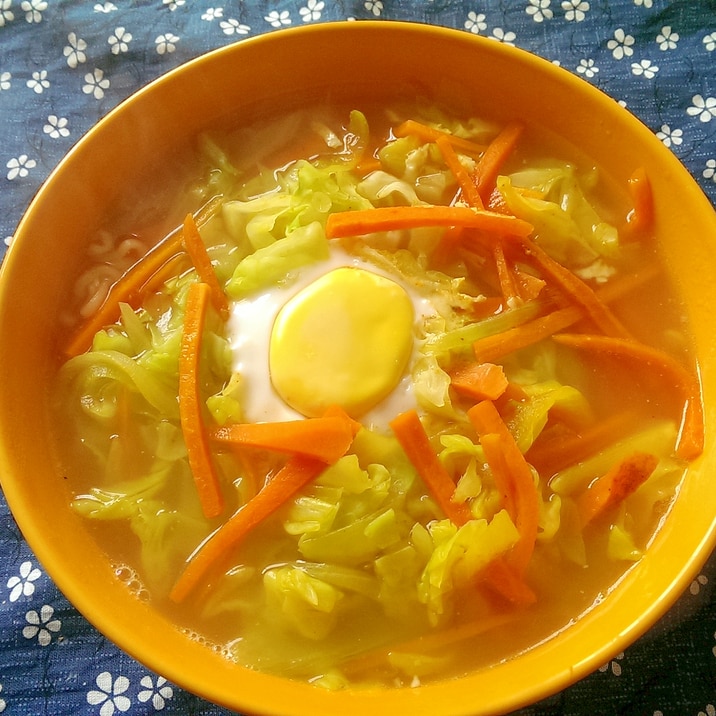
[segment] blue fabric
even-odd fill
[[[288,0],[236,3],[219,0],[119,0],[97,3],[73,0],[0,0],[0,240],[2,254],[25,208],[43,180],[78,139],[104,114],[148,81],[198,55],[246,37],[291,26],[349,18],[412,20],[447,26],[509,42],[556,62],[622,101],[676,153],[712,202],[716,202],[716,0],[360,0]],[[204,714],[214,716],[227,712],[189,694],[142,667],[97,633],[61,595],[23,540],[5,504],[0,499],[0,713],[38,716],[45,714]],[[716,712],[716,602],[713,595],[716,562],[713,558],[666,617],[637,643],[580,683],[520,714],[608,714],[713,716]]]

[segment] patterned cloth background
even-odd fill
[[[402,19],[444,25],[522,47],[558,63],[618,99],[647,124],[684,163],[711,201],[716,203],[716,0],[319,0],[117,0],[109,2],[66,0],[0,0],[0,240],[0,256],[11,242],[16,224],[42,181],[87,129],[140,86],[197,55],[249,36],[304,24],[349,19]],[[172,714],[217,716],[228,712],[197,698],[142,667],[94,631],[57,590],[24,541],[5,504],[0,497],[0,714],[31,716],[56,715]],[[578,684],[519,714],[628,714],[643,716],[716,716],[716,561],[712,558],[669,614],[636,644]]]

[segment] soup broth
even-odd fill
[[[679,301],[666,280],[650,235],[648,179],[636,173],[629,189],[616,186],[587,159],[539,129],[457,116],[416,105],[390,108],[313,107],[246,127],[203,135],[156,191],[144,189],[131,216],[111,220],[94,238],[65,317],[68,339],[61,347],[54,400],[63,473],[73,493],[73,503],[116,568],[117,578],[186,631],[238,664],[333,688],[380,682],[401,687],[454,676],[504,660],[551,637],[598,604],[645,550],[666,516],[689,460],[699,453],[702,436],[698,383]]]

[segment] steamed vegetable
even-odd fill
[[[596,177],[560,160],[534,162],[520,154],[530,128],[451,118],[438,112],[391,118],[389,131],[376,133],[363,113],[353,110],[343,126],[332,119],[293,112],[271,131],[262,127],[229,140],[206,135],[199,142],[203,172],[188,196],[203,209],[184,215],[182,226],[154,245],[109,290],[97,312],[82,321],[71,336],[58,380],[58,410],[73,417],[69,435],[80,458],[70,477],[91,476],[72,501],[77,512],[92,521],[121,525],[138,546],[138,567],[156,603],[168,603],[207,630],[229,630],[227,651],[239,662],[339,687],[372,668],[402,683],[447,673],[447,647],[514,620],[549,597],[542,574],[544,563],[582,570],[592,562],[625,563],[638,558],[685,465],[704,445],[698,379],[667,351],[642,343],[618,307],[658,273],[654,265],[630,271],[654,216],[647,177],[637,171],[629,184],[634,203],[627,231],[604,219],[593,189]],[[436,310],[414,326],[415,351],[407,371],[415,404],[380,430],[332,406],[322,417],[250,424],[244,415],[247,377],[235,369],[227,320],[233,302],[291,283],[304,267],[323,266],[337,249],[404,283]],[[669,402],[652,418],[639,406],[606,413],[600,391],[609,391],[607,379],[594,390],[587,366],[600,370],[607,356],[625,365],[640,364],[674,386],[684,415],[675,415]],[[288,136],[288,155],[278,141]]]

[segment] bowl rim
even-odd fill
[[[29,241],[26,228],[36,206],[42,202],[67,163],[107,125],[120,120],[125,108],[192,68],[208,67],[219,57],[245,53],[244,48],[273,44],[285,38],[298,36],[310,38],[317,44],[326,33],[341,33],[347,36],[370,32],[416,38],[433,35],[450,42],[470,43],[476,50],[507,58],[519,65],[527,65],[604,107],[613,105],[609,112],[658,154],[660,160],[689,185],[694,201],[712,209],[705,194],[679,161],[651,132],[642,122],[599,89],[573,74],[530,52],[456,29],[409,21],[386,21],[370,20],[358,22],[331,22],[277,30],[243,39],[200,55],[157,77],[116,105],[75,144],[44,181],[19,223],[0,270],[0,304],[9,299],[10,282],[6,277],[14,271],[21,245]],[[523,656],[542,676],[529,687],[511,690],[513,673],[502,664],[491,670],[497,684],[506,687],[502,694],[490,693],[491,709],[479,713],[502,713],[546,697],[574,683],[596,669],[652,627],[687,587],[716,545],[716,520],[715,516],[709,530],[692,550],[690,561],[674,571],[669,582],[645,610],[620,620],[621,628],[614,640],[601,644],[576,663],[563,663],[558,671],[547,672],[539,666],[538,658],[549,658],[555,650],[555,639],[535,647]],[[93,601],[85,598],[80,587],[63,574],[55,572],[47,535],[23,510],[15,511],[14,506],[22,501],[11,478],[11,464],[4,444],[0,450],[0,482],[9,506],[32,550],[60,589],[93,625],[134,658],[182,687],[193,691],[198,684],[187,684],[186,675],[170,654],[140,652],[115,627],[111,614],[98,611]],[[257,681],[271,694],[271,689],[289,690],[295,699],[295,716],[340,708],[347,714],[363,712],[367,706],[382,712],[411,705],[415,714],[425,712],[406,690],[351,690],[354,705],[347,708],[343,698],[329,692],[309,695],[304,684],[287,686],[285,679],[256,674]],[[452,704],[446,714],[465,715],[474,712],[476,704],[468,698],[476,682],[474,674],[460,680],[424,685],[413,691],[433,694],[430,700],[434,703],[462,697],[463,703]],[[267,708],[257,694],[241,702],[228,700],[225,691],[209,688],[196,691],[200,696],[231,708],[247,708],[261,712]],[[584,630],[595,618],[593,611],[582,619],[577,629]],[[619,582],[630,581],[633,569]],[[711,220],[716,230],[715,213]]]

